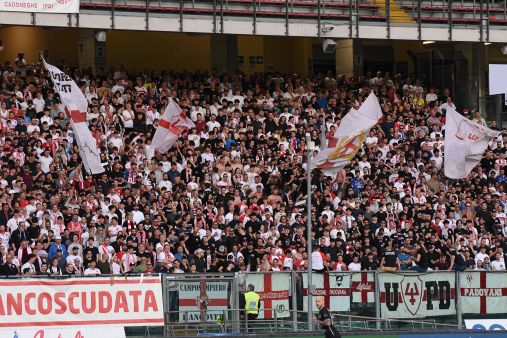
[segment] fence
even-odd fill
[[[161,283],[157,278],[127,276],[119,278],[83,278],[81,288],[79,279],[70,280],[64,277],[62,281],[46,280],[37,281],[21,279],[0,280],[7,287],[0,291],[0,312],[5,311],[2,304],[12,303],[18,297],[35,297],[38,284],[44,294],[72,291],[58,289],[68,284],[77,289],[89,290],[92,298],[96,296],[94,292],[102,288],[103,292],[120,292],[127,287],[142,290],[131,292],[139,293],[147,287],[156,292],[162,288],[159,301],[163,303],[163,322],[161,312],[158,323],[164,322],[164,336],[190,335],[194,336],[204,333],[236,334],[285,333],[308,331],[307,310],[309,305],[316,312],[315,304],[307,303],[308,285],[305,272],[287,272],[207,274],[178,274],[162,275]],[[413,330],[462,327],[463,319],[505,318],[507,314],[507,272],[466,271],[462,272],[443,271],[423,273],[405,272],[396,273],[374,272],[333,272],[313,275],[314,295],[324,297],[325,303],[334,316],[335,325],[342,331],[371,330]],[[241,295],[247,285],[252,285],[261,298],[261,310],[255,322],[246,320],[244,312],[244,301]],[[136,325],[145,325],[147,317],[138,312],[139,321]],[[98,315],[88,309],[86,313],[90,316]],[[136,323],[129,319],[122,326]],[[15,306],[22,307],[20,299]],[[81,304],[85,309],[91,305]],[[93,318],[100,321],[102,317]]]
[[[334,315],[337,326],[342,329],[375,329],[461,327],[464,318],[505,316],[507,312],[507,273],[478,271],[454,272],[443,271],[430,273],[336,272],[314,274],[313,281],[315,288],[313,295],[324,297],[326,305]],[[261,297],[261,312],[253,330],[267,330],[271,332],[292,332],[309,329],[306,325],[308,287],[305,272],[272,272],[268,273],[239,273],[232,275],[167,275],[164,280],[167,330],[170,335],[190,331],[243,332],[248,325],[243,317],[241,294],[250,283]],[[316,306],[312,304],[313,311],[317,311]]]

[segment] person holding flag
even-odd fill
[[[454,179],[466,178],[477,164],[479,164],[491,138],[496,138],[502,133],[491,129],[483,125],[468,119],[458,113],[455,109],[448,107],[446,111],[445,136],[444,149],[444,173],[446,177]]]
[[[194,128],[195,124],[191,121],[173,99],[169,97],[169,100],[154,136],[151,144],[152,148],[162,153],[167,152],[180,136],[183,130]]]
[[[100,157],[100,151],[97,146],[97,142],[93,137],[86,122],[88,103],[82,91],[72,79],[66,74],[56,67],[48,63],[42,58],[43,65],[47,70],[53,83],[55,91],[59,94],[60,98],[65,110],[67,117],[70,121],[78,147],[81,158],[86,172],[93,174],[104,173],[104,168],[101,164]]]
[[[374,93],[371,93],[358,110],[352,108],[348,114],[343,118],[338,129],[337,129],[329,142],[329,147],[320,151],[313,161],[312,168],[321,170],[325,175],[334,176],[343,168],[347,165],[364,143],[365,139],[368,134],[370,129],[377,124],[378,120],[382,117],[382,111],[377,98]]]

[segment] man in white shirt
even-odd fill
[[[474,259],[476,263],[480,260],[482,262],[484,262],[484,258],[488,256],[488,254],[486,252],[486,247],[482,246],[479,250],[481,250],[476,254]]]
[[[46,149],[43,154],[43,155],[39,157],[39,162],[41,163],[41,167],[42,171],[46,174],[51,170],[49,168],[54,159],[50,156],[50,150]]]
[[[66,259],[68,265],[69,264],[76,266],[76,262],[79,262],[82,266],[83,260],[79,253],[78,247],[74,247],[72,250],[71,254],[68,255]]]
[[[505,262],[501,254],[499,253],[498,252],[495,256],[495,260],[491,262],[491,269],[497,271],[506,270]]]

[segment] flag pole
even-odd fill
[[[327,144],[326,131],[327,128],[326,123],[326,114],[323,110],[323,122],[321,126],[321,134],[320,136],[321,140],[321,144],[320,149],[323,150],[327,148]]]
[[[312,231],[311,208],[311,160],[312,150],[310,146],[311,138],[310,134],[306,132],[306,138],[307,166],[307,242],[308,258],[307,281],[308,283],[307,287],[308,293],[308,307],[307,305],[308,313],[308,331],[311,332],[313,331],[313,304],[312,295],[313,291],[312,278],[312,237],[311,235]]]

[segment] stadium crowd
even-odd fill
[[[84,171],[66,113],[40,65],[28,65],[21,59],[2,66],[0,121],[0,202],[0,275],[95,275],[102,274],[304,270],[308,268],[306,245],[306,185],[305,134],[310,132],[315,154],[322,147],[321,128],[325,124],[327,144],[333,142],[333,135],[342,118],[352,107],[357,109],[372,90],[378,97],[385,115],[370,132],[351,164],[330,178],[314,170],[312,178],[312,268],[317,271],[372,270],[505,270],[507,225],[506,160],[507,131],[492,141],[482,160],[466,180],[449,180],[443,174],[445,109],[454,105],[450,90],[434,88],[416,79],[380,72],[359,77],[325,75],[305,77],[275,73],[248,76],[239,72],[224,75],[213,72],[156,72],[134,73],[122,69],[96,72],[64,68],[82,89],[90,106],[86,120],[99,148],[105,173],[93,176]],[[184,132],[167,154],[155,151],[149,146],[169,97],[173,97],[197,127]],[[467,117],[486,125],[478,110],[457,107]]]

